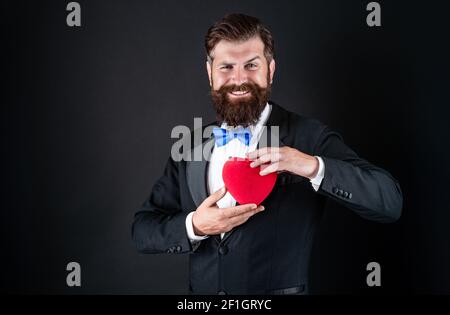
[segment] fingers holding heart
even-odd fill
[[[281,165],[282,155],[282,148],[264,148],[257,150],[248,154],[249,158],[255,160],[249,165],[253,168],[260,166],[260,175],[263,176],[274,172],[278,172],[282,171]]]
[[[247,153],[247,158],[252,159],[250,160],[255,160],[260,157],[264,155],[276,153],[280,152],[284,149],[276,147],[265,147],[254,151]]]
[[[279,162],[281,159],[281,151],[277,148],[264,148],[257,150],[248,154],[248,158],[254,161],[249,165],[253,168],[257,167],[264,164],[271,163]]]
[[[262,176],[268,175],[268,174],[276,172],[281,172],[282,170],[282,168],[280,166],[280,162],[274,162],[276,163],[269,164],[265,164],[261,166],[261,170],[259,174]]]

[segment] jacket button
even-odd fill
[[[226,255],[228,252],[228,248],[225,244],[224,246],[219,247],[219,254],[222,255]]]
[[[347,198],[348,198],[348,194],[349,196],[348,192],[345,191],[343,194],[344,197]]]
[[[335,195],[338,191],[338,188],[337,187],[333,187],[333,192]]]
[[[349,193],[348,198],[351,199],[352,197],[352,193]]]
[[[177,246],[176,249],[177,252],[181,252],[182,248],[181,246]]]
[[[342,196],[343,192],[343,190],[338,190],[337,193],[338,196]]]
[[[228,294],[224,291],[222,290],[217,293],[219,295],[224,295]]]

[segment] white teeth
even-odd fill
[[[232,94],[237,95],[242,95],[248,93],[248,91],[233,91]]]

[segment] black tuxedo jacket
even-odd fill
[[[321,156],[325,165],[325,175],[318,192],[314,190],[308,179],[287,173],[280,173],[272,192],[263,203],[266,210],[255,215],[242,225],[225,234],[223,239],[216,235],[200,242],[198,246],[192,246],[186,234],[185,219],[189,212],[194,211],[207,196],[206,176],[208,164],[206,160],[176,162],[169,157],[163,176],[156,182],[150,195],[135,215],[132,231],[132,237],[138,250],[143,253],[190,254],[190,294],[307,294],[308,266],[314,234],[322,215],[325,198],[332,198],[367,219],[380,222],[393,222],[400,217],[402,206],[402,194],[398,182],[386,171],[362,159],[344,143],[340,136],[318,121],[292,113],[272,102],[272,111],[266,125],[269,130],[274,126],[279,126],[280,144],[295,148],[310,155]],[[215,140],[211,138],[205,140],[203,144]]]

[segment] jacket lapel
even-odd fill
[[[198,147],[191,149],[191,157],[195,156],[194,155],[194,150],[202,149],[206,145],[208,149],[211,145],[211,151],[209,150],[207,151],[200,161],[194,161],[194,160],[186,162],[186,177],[189,190],[196,207],[197,207],[208,197],[206,176],[210,158],[212,151],[214,139],[215,138],[211,137],[204,142]]]

